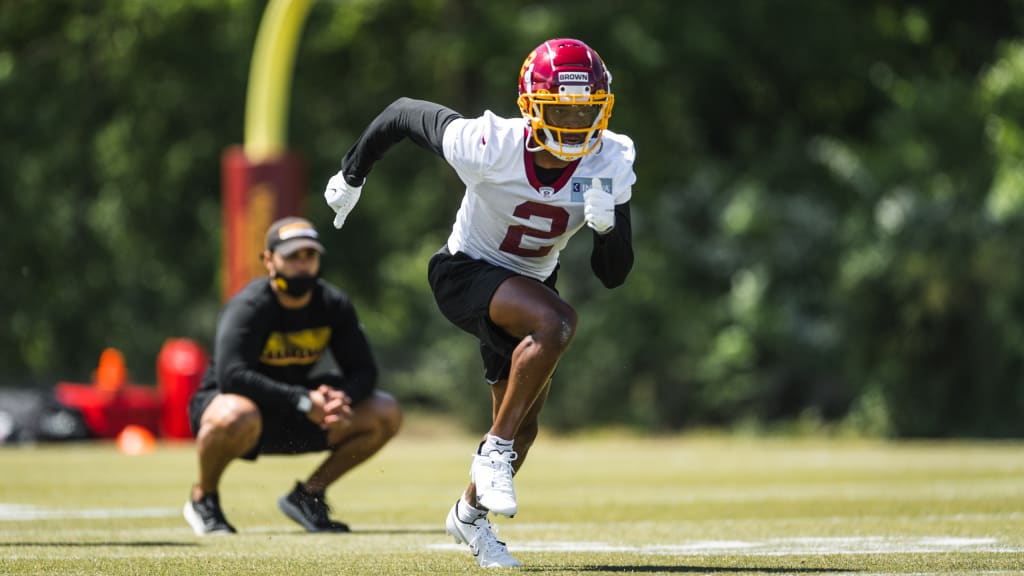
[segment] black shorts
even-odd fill
[[[327,443],[327,432],[309,420],[307,416],[299,412],[294,405],[269,406],[257,403],[261,416],[262,423],[261,434],[257,444],[251,451],[241,457],[247,460],[256,460],[260,454],[277,454],[290,455],[324,451],[330,448]],[[202,415],[213,400],[221,392],[214,390],[198,390],[189,401],[189,420],[193,435],[198,434]],[[306,384],[307,389],[315,389],[322,383],[337,389],[344,390],[341,377],[337,375],[324,375]]]
[[[452,255],[445,245],[430,259],[428,267],[428,279],[439,309],[448,320],[463,330],[478,338],[487,382],[492,384],[509,377],[512,352],[521,340],[506,333],[489,319],[489,306],[495,291],[508,278],[521,275],[512,271],[481,260],[474,259],[460,252]],[[556,291],[557,271],[542,283]]]

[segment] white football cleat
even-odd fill
[[[510,450],[504,452],[492,451],[487,455],[475,454],[470,471],[471,481],[475,484],[478,503],[483,507],[495,513],[510,517],[514,516],[517,512],[517,502],[512,480],[513,474],[512,462],[518,458],[515,451]]]
[[[466,523],[460,520],[457,513],[458,500],[448,514],[446,521],[446,532],[453,537],[456,543],[463,543],[468,545],[479,566],[483,568],[494,568],[517,567],[521,566],[520,562],[510,555],[504,542],[498,541],[486,514],[472,523]]]

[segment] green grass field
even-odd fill
[[[524,565],[520,572],[559,574],[1024,574],[1024,443],[894,443],[846,440],[766,439],[687,435],[669,438],[643,438],[608,433],[569,438],[542,435],[517,481],[521,512],[514,520],[499,519],[500,536]],[[394,443],[327,492],[338,516],[354,528],[352,535],[307,535],[277,511],[275,500],[316,465],[317,457],[270,457],[230,466],[222,488],[222,503],[240,535],[197,539],[179,515],[194,474],[196,456],[190,443],[166,444],[146,456],[125,456],[109,443],[0,448],[0,574],[209,574],[362,574],[367,576],[480,573],[468,552],[444,534],[443,517],[467,480],[469,455],[477,440],[432,420],[412,419]]]

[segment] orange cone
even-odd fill
[[[94,374],[95,387],[111,392],[115,392],[122,388],[127,379],[127,372],[123,354],[118,350],[114,348],[105,348],[101,354],[98,366]]]
[[[156,449],[156,441],[154,436],[147,428],[136,425],[127,425],[118,435],[116,441],[119,451],[127,455],[139,455],[149,453]]]

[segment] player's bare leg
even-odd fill
[[[515,448],[515,442],[528,415],[547,386],[558,362],[570,344],[575,333],[577,319],[575,311],[551,289],[540,282],[517,276],[505,280],[493,294],[489,307],[489,317],[494,324],[519,341],[511,356],[510,373],[507,382],[496,391],[493,424],[476,454],[470,469],[471,482],[475,484],[476,501],[484,508],[509,517],[514,516],[518,509],[512,479],[518,454]]]
[[[516,567],[522,564],[509,553],[504,542],[498,540],[487,517],[489,511],[478,502],[475,483],[471,482],[462,497],[458,499],[450,511],[446,520],[446,531],[455,538],[455,542],[468,544],[479,565],[483,567]],[[519,457],[513,461],[514,470],[519,470],[537,434],[539,427],[539,415],[546,400],[550,384],[550,380],[545,386],[520,425],[513,446]],[[493,411],[495,416],[502,405],[508,386],[508,380],[502,380],[492,386]]]
[[[513,464],[514,469],[518,472],[522,465],[539,432],[539,421],[540,415],[549,393],[551,384],[550,378],[522,422],[514,439],[514,448],[519,456]],[[502,380],[492,387],[492,399],[493,413],[492,417],[496,418],[498,409],[502,405],[507,385],[507,380]]]
[[[517,472],[522,466],[539,432],[539,418],[550,389],[550,380],[549,380],[522,423],[514,440],[514,449],[518,456],[513,463],[513,469]],[[491,386],[494,418],[504,397],[508,382],[507,380],[502,380]],[[474,507],[482,508],[476,497],[476,488],[474,483],[470,482],[464,494],[465,501]]]
[[[521,277],[512,277],[501,284],[492,298],[489,309],[490,319],[510,336],[522,339],[512,355],[509,379],[495,412],[493,424],[490,433],[501,438],[515,439],[529,411],[546,387],[559,361],[574,337],[577,321],[576,311],[552,290],[539,282]]]

